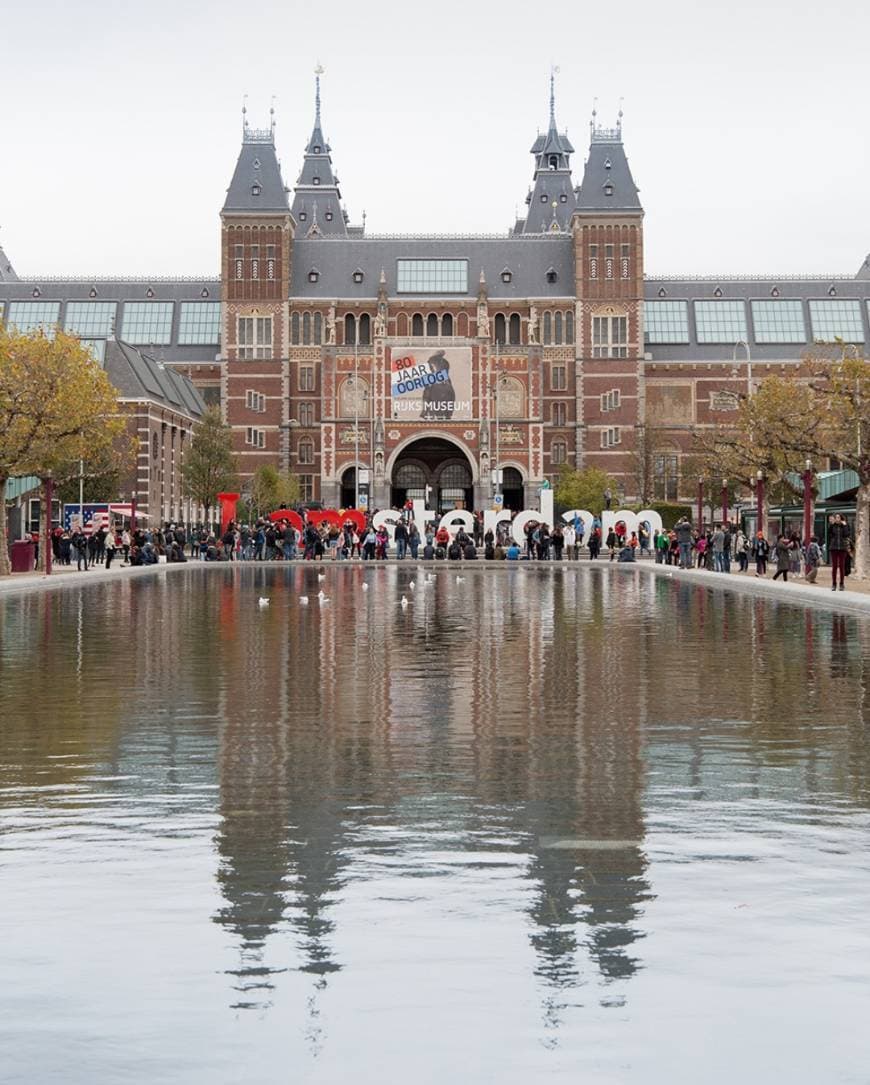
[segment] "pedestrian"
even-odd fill
[[[616,551],[618,544],[618,538],[615,530],[611,527],[606,538],[605,543],[609,551],[609,560],[612,561],[615,559]]]
[[[118,545],[118,541],[115,529],[110,527],[106,534],[104,545],[106,556],[105,568],[109,569],[116,552]]]
[[[839,572],[839,590],[844,590],[844,583],[846,559],[851,545],[851,535],[848,524],[841,514],[836,514],[829,519],[828,548],[832,570],[832,590],[837,591],[837,581]]]
[[[562,560],[562,555],[565,542],[564,532],[561,527],[557,524],[554,528],[550,537],[553,550],[554,560],[558,562]]]
[[[784,582],[787,582],[792,549],[792,545],[789,539],[781,533],[777,538],[775,549],[775,553],[777,570],[773,578],[774,582],[782,575]]]
[[[809,543],[806,548],[804,556],[805,568],[805,579],[808,583],[815,584],[822,556],[822,553],[816,536],[812,535]]]
[[[756,568],[755,577],[765,576],[767,571],[767,561],[770,550],[770,546],[764,536],[763,531],[758,531],[756,537],[753,547],[753,551],[756,563]]]
[[[681,569],[690,569],[692,564],[691,554],[693,539],[692,527],[687,517],[683,516],[677,523],[675,527],[675,532],[676,540],[679,551],[679,565]]]

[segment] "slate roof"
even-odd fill
[[[167,406],[195,418],[200,417],[205,410],[205,404],[199,393],[190,381],[178,372],[163,367],[150,355],[135,347],[117,340],[110,340],[107,344],[104,362],[105,371],[122,398],[143,399]]]
[[[575,149],[568,139],[567,133],[559,133],[555,115],[554,75],[550,74],[550,108],[548,129],[546,133],[537,137],[531,149],[536,161],[532,188],[526,198],[528,210],[525,220],[518,220],[513,227],[514,234],[555,232],[569,230],[571,217],[575,208],[576,197],[570,166],[570,155]]]
[[[347,220],[341,204],[341,195],[338,185],[338,179],[333,170],[330,147],[323,134],[321,119],[320,77],[317,73],[316,80],[315,118],[311,136],[305,149],[302,167],[295,186],[292,212],[297,224],[296,237],[319,236],[348,236]]]
[[[17,281],[18,277],[1,244],[0,247],[0,283]]]
[[[604,129],[594,128],[582,180],[577,193],[576,209],[580,211],[601,213],[627,211],[642,211],[637,188],[630,170],[622,142],[621,125],[614,129]]]
[[[385,271],[388,296],[397,296],[397,260],[402,259],[463,259],[468,261],[467,290],[461,295],[443,294],[438,298],[477,297],[480,272],[484,271],[490,298],[567,297],[574,293],[572,236],[562,233],[542,237],[460,238],[396,238],[334,239],[324,238],[297,240],[293,247],[291,282],[291,297],[317,299],[376,299],[381,270]],[[363,281],[355,284],[352,275],[357,268],[363,272]],[[501,275],[506,267],[511,273],[511,283],[503,283]],[[317,282],[311,283],[308,276],[313,269],[320,273]],[[547,273],[551,268],[556,274],[556,282],[547,282]]]
[[[271,213],[287,213],[289,209],[286,187],[282,178],[274,143],[274,133],[272,129],[261,131],[251,129],[245,126],[242,147],[221,213],[246,214]]]

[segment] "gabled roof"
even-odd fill
[[[585,164],[583,178],[577,194],[577,210],[582,212],[643,211],[634,181],[627,160],[622,141],[621,122],[613,129],[604,129],[593,126],[588,157]]]
[[[0,282],[11,282],[18,281],[18,277],[11,263],[0,244]]]
[[[287,213],[289,209],[286,187],[282,178],[274,143],[274,132],[272,128],[265,130],[250,129],[246,123],[243,132],[243,143],[223,208],[222,213],[256,214],[261,213]]]
[[[190,381],[180,373],[165,368],[144,352],[129,344],[116,340],[111,340],[107,342],[104,360],[104,368],[110,380],[122,398],[145,399],[170,407],[193,418],[200,418],[206,407],[199,393]]]

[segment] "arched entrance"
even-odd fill
[[[504,508],[517,512],[525,509],[524,486],[522,475],[516,467],[503,467],[502,476],[503,482],[502,487]]]
[[[456,508],[473,509],[474,493],[472,468],[466,455],[460,447],[448,440],[431,435],[414,440],[400,452],[393,465],[391,475],[391,505],[401,508],[408,500],[428,500],[428,507],[441,514]]]
[[[356,507],[356,467],[352,466],[345,469],[341,476],[340,491],[340,508],[347,509]]]

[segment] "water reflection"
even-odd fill
[[[306,1020],[297,1024],[313,1053],[328,1045],[327,992],[357,971],[378,985],[367,946],[383,958],[400,946],[410,972],[425,964],[428,931],[496,922],[511,948],[505,970],[522,970],[526,951],[545,1047],[583,1019],[584,1008],[622,1006],[631,996],[631,980],[647,969],[648,909],[657,896],[650,832],[667,841],[659,862],[685,861],[680,838],[696,858],[708,847],[691,810],[715,810],[716,832],[743,832],[747,818],[759,817],[755,832],[779,831],[759,808],[775,803],[776,819],[827,818],[832,807],[868,809],[868,623],[615,570],[467,572],[464,583],[443,569],[431,584],[408,568],[330,568],[330,605],[301,607],[297,597],[318,593],[314,569],[189,569],[174,575],[0,600],[2,849],[62,850],[100,831],[104,848],[117,841],[213,840],[215,902],[202,913],[226,938],[217,956],[231,1009],[268,1011],[299,976],[306,977]],[[437,989],[452,998],[451,966],[445,965]],[[499,1007],[499,976],[493,976],[492,1006]],[[396,604],[403,593],[414,600],[406,612]],[[268,610],[255,608],[258,595],[271,597]]]

